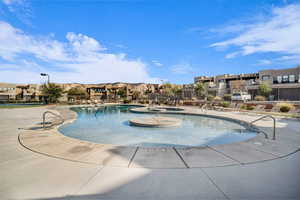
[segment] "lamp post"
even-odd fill
[[[50,82],[50,78],[49,74],[43,73],[39,74],[42,76],[47,76],[48,78],[48,85]]]

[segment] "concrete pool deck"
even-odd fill
[[[30,128],[40,122],[42,114],[48,108],[27,108],[23,109],[0,109],[0,136],[1,140],[0,149],[1,154],[0,163],[1,170],[0,199],[300,199],[300,179],[299,175],[300,157],[299,152],[295,152],[300,148],[300,121],[285,119],[277,119],[277,140],[266,140],[262,134],[251,140],[234,144],[194,148],[136,148],[97,144],[81,141],[63,136],[55,129],[45,130],[25,130],[17,128]],[[242,113],[208,111],[209,114],[251,121],[259,116]],[[257,123],[257,126],[267,132],[271,132],[272,123],[269,119]],[[74,115],[64,108],[57,109],[67,121],[74,119]],[[202,111],[188,108],[190,112],[196,114]],[[22,146],[18,140],[19,135]]]

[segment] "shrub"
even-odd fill
[[[265,106],[265,110],[270,110],[274,107],[273,106],[272,104],[268,104]]]
[[[230,103],[225,101],[224,101],[219,104],[223,107],[229,107],[230,105]]]
[[[231,94],[224,94],[223,99],[226,101],[231,101]]]
[[[255,107],[253,105],[247,104],[243,104],[241,107],[241,109],[248,110],[253,110]]]
[[[124,104],[128,104],[131,103],[131,100],[125,99],[123,101]]]
[[[283,112],[288,112],[295,107],[291,104],[287,103],[279,103],[275,106],[279,107],[280,111]]]
[[[255,107],[256,106],[250,105],[247,104],[246,109],[249,110],[253,110]]]
[[[247,106],[248,105],[244,104],[239,108],[244,109],[248,108],[247,107]]]
[[[214,99],[214,101],[221,101],[223,99],[221,97],[217,96],[215,96]]]
[[[263,96],[256,96],[255,99],[257,101],[266,101],[266,98]]]
[[[210,101],[214,100],[214,96],[212,95],[208,95],[207,98],[208,101]]]

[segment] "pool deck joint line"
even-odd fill
[[[183,158],[180,154],[176,149],[177,148],[173,147],[174,150],[179,157],[186,167],[186,168],[190,168]]]

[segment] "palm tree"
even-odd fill
[[[203,83],[197,83],[195,87],[195,92],[197,96],[202,98],[206,98],[207,94],[207,88],[205,84]]]
[[[141,92],[136,90],[136,91],[133,92],[132,96],[134,100],[136,100],[140,98],[141,94]]]

